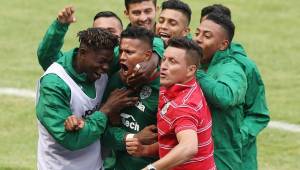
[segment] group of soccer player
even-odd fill
[[[155,0],[126,0],[124,13],[131,23],[124,29],[121,19],[112,11],[101,11],[95,15],[92,27],[78,32],[79,46],[65,52],[61,51],[68,28],[73,23],[77,22],[74,7],[68,6],[61,10],[46,32],[37,52],[39,62],[45,72],[38,81],[36,108],[39,132],[37,169],[90,170],[110,169],[123,170],[162,170],[166,169],[183,170],[257,170],[257,158],[256,137],[267,125],[270,119],[265,97],[265,88],[256,64],[248,57],[242,45],[232,42],[236,28],[231,18],[231,12],[229,8],[221,4],[208,5],[200,11],[192,11],[201,13],[194,36],[189,32],[192,12],[187,0],[164,0],[160,6]]]

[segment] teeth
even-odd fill
[[[160,33],[158,34],[162,37],[168,37],[166,38],[170,37],[168,34],[164,33]]]

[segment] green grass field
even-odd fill
[[[191,28],[193,33],[198,24],[201,8],[214,3],[223,3],[231,8],[234,21],[236,25],[236,35],[234,41],[242,43],[250,57],[256,62],[259,67],[266,86],[267,97],[272,119],[300,125],[300,73],[300,62],[298,50],[300,46],[299,38],[300,34],[300,14],[299,9],[300,1],[296,0],[283,1],[279,0],[268,1],[264,0],[259,1],[233,0],[222,1],[208,0],[184,0],[192,6],[193,14]],[[29,0],[25,1],[19,0],[12,0],[8,1],[1,1],[0,10],[0,49],[1,54],[0,61],[0,88],[7,87],[20,88],[34,90],[36,81],[43,72],[38,64],[36,54],[37,46],[48,26],[56,17],[58,11],[68,4],[73,4],[76,9],[77,22],[71,26],[67,35],[64,50],[67,50],[77,45],[76,33],[80,30],[91,26],[94,14],[102,10],[113,10],[121,17],[126,25],[128,21],[123,17],[123,0],[92,0],[86,1],[72,0]],[[0,170],[31,169],[36,169],[36,153],[37,133],[34,100],[30,98],[24,98],[5,95],[0,95]],[[295,133],[272,129],[268,128],[262,132],[258,139],[259,150],[258,155],[260,170],[295,170],[300,169],[300,163],[297,159],[300,155],[300,133]]]

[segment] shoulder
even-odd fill
[[[50,73],[42,77],[40,81],[40,92],[43,93],[47,93],[51,94],[58,93],[66,95],[69,95],[70,93],[70,89],[66,83],[58,76],[55,74]]]
[[[204,96],[198,83],[194,83],[196,84],[191,88],[187,90],[182,91],[182,93],[173,101],[171,103],[172,108],[174,108],[174,109],[184,113],[195,113],[199,111],[203,106],[205,101],[204,98]]]

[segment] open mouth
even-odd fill
[[[162,72],[160,74],[160,78],[165,78],[166,76],[166,74]]]
[[[127,65],[122,63],[120,63],[120,66],[122,71],[126,76],[127,74],[129,69]]]
[[[162,39],[168,39],[172,37],[168,34],[163,32],[160,32],[159,35]]]

